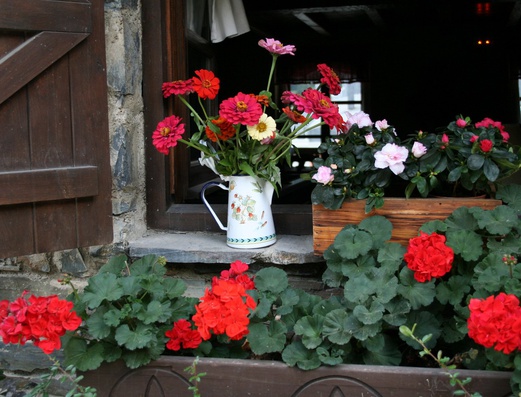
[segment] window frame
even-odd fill
[[[178,102],[163,100],[160,88],[163,82],[187,78],[186,61],[186,46],[178,43],[186,43],[185,20],[184,14],[185,0],[145,1],[142,6],[143,16],[143,86],[146,172],[147,225],[149,229],[183,232],[220,232],[219,227],[203,204],[183,204],[183,193],[188,187],[188,180],[184,174],[190,162],[189,149],[184,145],[178,145],[171,156],[164,156],[152,146],[151,135],[158,122],[167,115],[174,113],[186,119],[188,116],[186,108]],[[279,204],[272,207],[278,234],[312,235],[311,205],[291,205]],[[226,204],[218,204],[212,207],[221,218],[226,219]]]

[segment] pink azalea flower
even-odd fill
[[[415,158],[419,158],[423,156],[427,151],[427,148],[421,143],[417,141],[415,141],[411,149],[412,153]]]
[[[352,125],[357,124],[359,128],[368,127],[372,127],[373,123],[370,118],[369,115],[362,111],[352,114],[348,112],[346,112],[347,117],[346,124],[349,129]]]
[[[372,145],[375,141],[374,137],[373,137],[372,133],[370,133],[364,136],[365,140],[368,145]]]
[[[392,172],[397,175],[403,172],[405,168],[404,161],[406,161],[409,152],[407,148],[399,146],[393,143],[387,143],[382,149],[382,150],[375,153],[375,167],[382,169],[389,167]]]
[[[286,54],[295,55],[296,47],[293,45],[288,45],[284,46],[281,42],[272,38],[266,38],[266,40],[261,40],[258,42],[259,46],[263,47],[271,53],[277,55],[282,55]]]
[[[465,119],[459,118],[456,120],[456,124],[459,128],[463,128],[467,126],[467,123]]]
[[[324,166],[320,166],[317,171],[317,173],[311,178],[314,179],[319,183],[321,183],[324,185],[328,184],[334,180],[334,175],[332,175],[332,171],[330,167]]]
[[[389,129],[389,125],[386,119],[384,119],[382,120],[376,121],[375,126],[378,129],[376,130],[382,131],[387,129],[388,127]]]

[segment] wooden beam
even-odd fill
[[[0,0],[0,29],[7,29],[31,31],[52,31],[90,33],[92,29],[91,10],[91,4],[87,2],[70,2],[47,0]]]
[[[20,45],[0,59],[0,88],[0,104],[2,103],[24,86],[86,38],[90,34],[86,33],[72,33],[42,32]],[[24,69],[20,65],[25,65]]]
[[[70,199],[81,197],[89,197],[98,195],[98,167],[92,166],[73,167],[5,172],[0,172],[0,205],[7,205],[55,200]]]

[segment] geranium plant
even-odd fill
[[[185,81],[164,82],[162,89],[165,99],[173,95],[188,108],[197,128],[188,138],[184,137],[185,125],[182,119],[175,115],[167,117],[158,124],[152,136],[153,143],[158,151],[166,155],[180,142],[201,152],[200,162],[222,177],[234,175],[248,175],[269,180],[275,187],[281,183],[279,164],[280,160],[290,161],[290,151],[293,140],[318,124],[310,126],[311,121],[320,119],[319,124],[325,123],[332,128],[342,128],[343,121],[338,111],[338,107],[319,89],[309,88],[300,93],[287,91],[283,92],[281,101],[284,106],[281,111],[270,91],[278,57],[285,54],[294,55],[296,48],[292,45],[285,45],[274,39],[259,40],[259,45],[271,54],[272,62],[267,81],[267,88],[259,93],[239,92],[235,96],[220,101],[218,115],[208,115],[203,101],[217,100],[221,82],[212,71],[202,69],[195,71],[195,76]],[[322,76],[321,83],[327,86],[331,93],[340,93],[339,77],[326,64],[319,64],[318,69]],[[186,96],[196,93],[200,108],[199,112],[192,106]]]
[[[339,209],[346,198],[366,199],[366,212],[383,206],[386,190],[390,187],[403,186],[404,196],[410,198],[416,191],[422,198],[434,194],[445,196],[472,196],[484,194],[493,196],[500,181],[521,169],[521,156],[519,147],[509,144],[509,135],[501,123],[487,118],[475,124],[468,118],[458,117],[446,127],[434,133],[419,132],[401,142],[394,129],[384,120],[373,123],[367,114],[361,112],[349,116],[346,123],[348,130],[321,144],[318,151],[321,156],[313,161],[315,169],[311,177],[316,186],[312,193],[312,204],[321,204],[330,209]]]

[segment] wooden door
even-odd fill
[[[0,0],[0,257],[7,257],[109,243],[112,239],[111,196],[111,181],[109,155],[103,9],[103,0]]]

